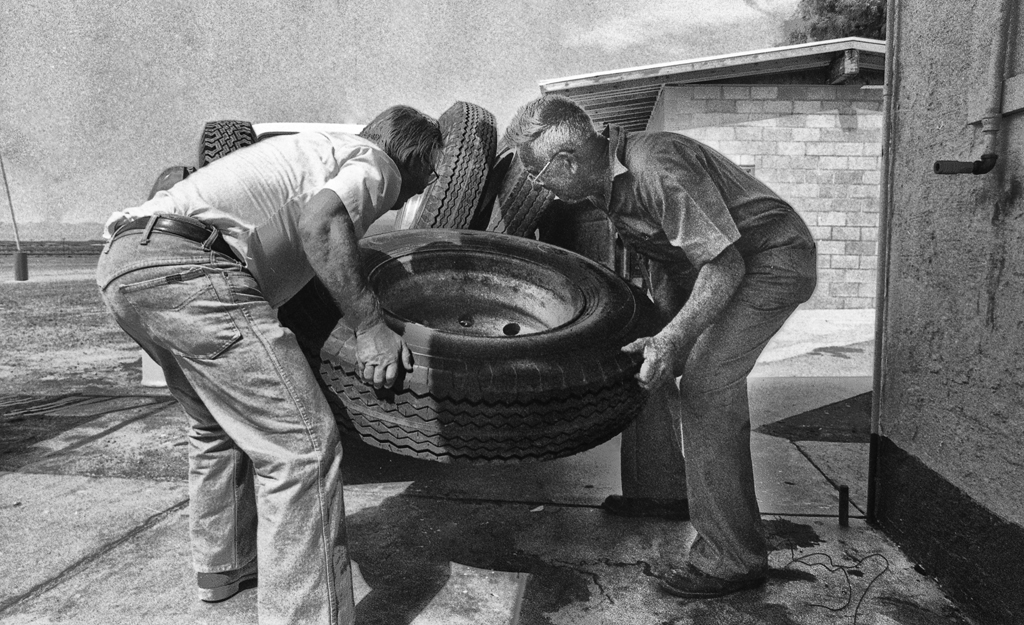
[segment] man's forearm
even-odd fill
[[[379,300],[368,286],[362,273],[358,243],[354,226],[345,208],[334,193],[329,192],[323,197],[318,193],[308,208],[312,213],[300,225],[307,258],[314,271],[326,287],[357,333],[361,332],[383,321]]]
[[[745,267],[742,257],[731,245],[717,257],[701,267],[690,296],[686,303],[661,332],[684,344],[692,343],[700,334],[712,324],[728,303],[738,288],[745,274]]]

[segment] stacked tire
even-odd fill
[[[415,222],[414,228],[468,228],[480,205],[494,161],[497,136],[494,116],[487,110],[476,105],[459,101],[444,112],[438,119],[444,141],[444,146],[441,161],[436,168],[438,179],[425,190],[418,215]]]

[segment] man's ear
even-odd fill
[[[563,155],[565,159],[566,163],[566,168],[570,174],[574,175],[578,172],[580,165],[576,152],[564,152]]]
[[[518,148],[519,157],[523,164],[531,167],[537,159],[536,153],[531,144],[524,144]]]

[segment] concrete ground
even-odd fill
[[[618,492],[618,439],[583,454],[551,462],[507,467],[470,467],[415,460],[346,441],[344,467],[348,532],[356,577],[359,624],[651,624],[728,623],[812,624],[825,623],[904,624],[969,623],[926,574],[880,533],[865,524],[868,392],[871,386],[873,311],[800,311],[766,350],[750,381],[754,456],[759,500],[772,548],[770,581],[765,587],[716,600],[684,601],[660,593],[654,580],[657,572],[683,556],[694,531],[688,523],[606,517],[597,507],[606,495]],[[227,602],[207,605],[196,600],[189,558],[184,415],[164,391],[140,387],[135,395],[0,396],[0,440],[9,452],[0,457],[0,611],[2,623],[256,623],[256,588],[249,588]],[[839,526],[837,487],[848,485],[851,503],[849,528]]]

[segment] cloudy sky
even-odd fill
[[[217,0],[206,4],[189,0],[77,0],[71,4],[37,0],[0,0],[0,150],[7,168],[19,222],[97,222],[121,207],[138,204],[164,166],[194,163],[202,123],[213,119],[362,123],[390,104],[407,103],[436,116],[458,99],[473,102],[492,110],[501,130],[519,105],[538,95],[539,80],[772,47],[782,41],[781,21],[793,12],[798,0]],[[10,224],[5,210],[0,227]]]
[[[509,119],[516,106],[538,94],[538,80],[680,60],[772,46],[779,43],[781,21],[795,10],[797,0],[582,0],[575,2],[536,0],[502,2],[471,0],[452,0],[442,3],[423,3],[413,0],[402,2],[390,20],[381,20],[379,12],[362,2],[349,2],[344,12],[362,27],[371,25],[372,36],[382,42],[388,53],[366,63],[359,85],[372,89],[372,97],[361,91],[351,106],[355,112],[366,106],[380,106],[399,82],[408,86],[409,92],[434,113],[442,109],[454,98],[470,99],[492,109],[501,124]],[[386,75],[389,67],[397,69],[394,83],[375,83],[373,75]],[[365,39],[352,45],[361,47]]]

